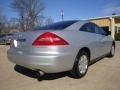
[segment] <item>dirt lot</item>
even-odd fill
[[[86,76],[80,79],[74,79],[68,76],[67,77],[67,73],[53,74],[47,75],[42,78],[43,79],[42,81],[38,81],[35,72],[16,65],[8,61],[6,54],[7,48],[8,50],[9,46],[0,46],[0,90],[39,90],[37,89],[42,90],[120,90],[120,42],[117,42],[117,44],[116,53],[114,58],[105,58],[90,66],[88,72]]]

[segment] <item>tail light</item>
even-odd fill
[[[68,42],[67,42],[63,39],[55,34],[54,34],[50,32],[47,32],[43,34],[38,37],[32,44],[34,46],[45,46],[45,45],[49,46],[62,45],[69,45]]]

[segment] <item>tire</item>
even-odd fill
[[[71,72],[72,77],[76,78],[80,78],[86,75],[87,71],[88,71],[88,67],[89,59],[88,54],[84,51],[80,51],[80,52],[76,58],[73,68]]]
[[[114,57],[115,50],[115,46],[114,43],[111,47],[110,53],[109,53],[108,57]]]

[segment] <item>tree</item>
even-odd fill
[[[47,17],[45,21],[45,25],[48,25],[53,23],[55,21],[51,18],[53,17]]]
[[[18,23],[16,19],[17,18],[11,18],[9,19],[3,14],[4,8],[0,6],[0,34],[4,34],[2,33],[6,34],[14,32],[18,31],[19,24]],[[15,30],[16,30],[17,31],[15,31]]]
[[[20,26],[22,30],[23,31],[30,30],[34,28],[36,26],[37,26],[38,23],[37,23],[41,16],[41,19],[43,17],[42,13],[45,8],[44,3],[43,4],[42,0],[13,0],[12,3],[12,8],[16,10],[18,13]]]
[[[19,23],[17,18],[10,18],[8,22],[9,26],[11,29],[15,29],[19,30]]]
[[[2,20],[3,28],[2,33],[8,34],[10,31],[9,26],[9,22],[7,17],[5,16],[3,16],[2,18],[3,22]]]
[[[4,26],[4,22],[3,17],[4,17],[3,14],[2,7],[0,5],[0,33],[3,33]]]
[[[3,33],[9,33],[10,31],[8,28],[8,20],[4,14],[3,16],[3,9],[4,8],[0,7],[0,34]]]

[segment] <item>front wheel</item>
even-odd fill
[[[87,74],[88,66],[89,58],[87,53],[85,51],[81,51],[76,58],[76,59],[72,72],[71,70],[71,75],[75,78],[79,78],[85,76],[86,72]]]

